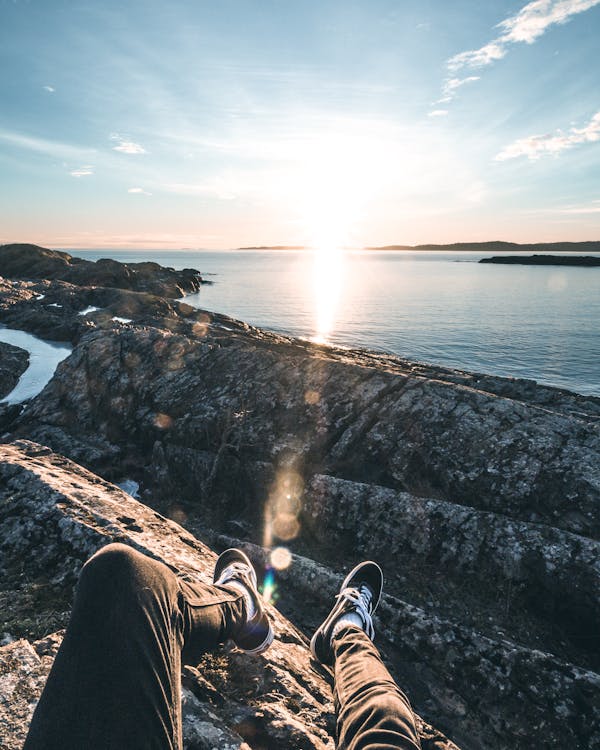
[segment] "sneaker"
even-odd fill
[[[380,601],[383,584],[383,574],[381,568],[375,562],[365,561],[356,566],[347,576],[343,582],[339,592],[336,596],[337,601],[329,614],[313,635],[310,646],[313,656],[323,664],[332,665],[334,656],[332,642],[334,627],[342,616],[350,614],[358,615],[363,625],[363,629],[371,640],[375,639],[372,616]]]
[[[247,590],[254,606],[254,615],[248,619],[233,639],[237,647],[248,653],[258,654],[264,652],[272,643],[274,634],[271,624],[263,605],[262,598],[258,591],[256,574],[253,566],[248,557],[239,549],[231,548],[222,553],[216,563],[213,578],[214,585],[226,587],[234,582],[236,591],[241,587]]]

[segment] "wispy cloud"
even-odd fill
[[[442,92],[442,96],[437,103],[448,103],[454,98],[458,89],[465,85],[479,80],[479,76],[468,76],[463,78],[453,77],[448,78],[444,83]]]
[[[565,150],[581,144],[600,141],[600,111],[598,111],[587,124],[580,128],[572,127],[567,133],[559,130],[552,134],[534,135],[519,139],[508,145],[494,158],[497,162],[521,157],[525,157],[531,160],[535,160],[548,155],[557,155]]]
[[[86,176],[94,175],[94,169],[92,165],[87,165],[71,171],[70,170],[69,174],[74,177],[78,178]]]
[[[573,215],[577,215],[594,214],[600,213],[600,200],[592,201],[590,205],[575,205],[566,207],[558,210],[558,213]]]
[[[557,213],[578,216],[582,216],[586,214],[600,214],[600,199],[587,204],[579,205],[564,206],[564,208],[547,208],[543,209],[542,213]]]
[[[600,199],[584,204],[573,204],[561,207],[556,206],[533,209],[525,212],[532,215],[542,215],[546,216],[550,215],[577,216],[600,214]]]
[[[128,193],[133,194],[140,194],[148,196],[152,195],[153,194],[149,192],[140,187],[133,187],[128,189]]]
[[[509,45],[517,43],[533,43],[552,26],[566,23],[573,16],[600,4],[600,0],[533,0],[514,15],[500,22],[497,26],[502,32],[499,36],[478,49],[465,51],[453,56],[448,62],[449,71],[456,71],[466,67],[472,68],[486,66],[506,56]]]
[[[533,0],[516,13],[496,25],[502,31],[498,36],[479,48],[458,53],[447,61],[448,76],[443,85],[442,96],[437,103],[444,104],[453,100],[461,86],[476,81],[481,77],[473,75],[460,77],[456,74],[463,69],[474,69],[487,66],[505,57],[510,45],[518,43],[532,44],[552,26],[565,23],[573,16],[600,4],[600,0]]]
[[[428,113],[429,118],[430,117],[442,117],[447,115],[448,114],[448,110],[442,109],[436,109]]]
[[[52,157],[74,162],[90,158],[92,154],[96,154],[95,149],[85,148],[51,140],[28,135],[14,131],[8,131],[0,129],[0,140],[22,149],[44,154]]]
[[[146,149],[142,146],[118,134],[111,134],[111,140],[117,143],[113,146],[113,150],[122,153],[134,155],[144,154],[147,153]]]
[[[43,89],[49,93],[53,93],[55,92],[55,88],[49,85],[45,85],[44,84]]]

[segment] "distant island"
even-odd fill
[[[549,266],[572,266],[591,267],[600,266],[600,257],[584,256],[534,255],[530,256],[497,256],[481,259],[478,263],[499,264],[538,265]]]
[[[500,241],[488,241],[486,242],[471,242],[444,244],[428,244],[411,246],[407,245],[392,245],[377,247],[368,247],[364,249],[381,251],[388,250],[426,251],[476,252],[480,253],[489,252],[520,252],[524,251],[539,252],[600,252],[600,241],[566,242],[559,242],[524,244]]]
[[[536,252],[569,253],[574,252],[584,253],[589,252],[600,252],[600,241],[564,242],[556,242],[523,244],[501,241],[488,241],[486,242],[464,242],[444,244],[401,245],[369,246],[362,248],[346,248],[379,251],[435,251],[458,252],[496,253],[532,251]],[[294,245],[264,245],[258,246],[239,247],[238,250],[311,250],[310,246]]]

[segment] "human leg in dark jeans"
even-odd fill
[[[343,583],[335,605],[328,616],[312,637],[311,646],[312,654],[323,663],[334,667],[334,693],[337,721],[338,750],[420,750],[420,743],[410,702],[391,677],[372,641],[374,634],[372,615],[379,602],[383,583],[382,570],[374,563],[365,561],[352,570]]]
[[[181,663],[197,662],[201,654],[229,638],[255,647],[270,641],[268,632],[262,631],[257,639],[257,624],[271,630],[259,604],[253,618],[253,631],[248,630],[248,602],[243,589],[229,581],[226,588],[181,579],[165,565],[121,544],[111,544],[94,555],[82,569],[70,622],[34,715],[24,750],[153,750],[179,750],[181,746],[181,704],[180,685]]]
[[[348,750],[417,750],[420,746],[413,713],[408,699],[398,687],[384,665],[376,648],[363,630],[351,625],[339,631],[334,638],[332,644],[334,652],[335,701],[337,720],[338,748]]]
[[[270,645],[273,634],[256,589],[256,576],[247,558],[238,550],[227,550],[216,563],[214,585],[182,580],[165,565],[123,545],[113,543],[93,556],[82,569],[70,623],[35,712],[23,750],[181,750],[180,664],[197,662],[201,654],[229,638],[245,651],[260,652]],[[420,748],[409,703],[393,682],[373,645],[371,615],[381,595],[374,562],[357,567],[366,574],[355,581],[348,577],[339,602],[311,642],[314,654],[326,663],[334,663],[339,750],[394,750]]]

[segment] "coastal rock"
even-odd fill
[[[99,330],[84,337],[17,429],[21,435],[35,437],[55,428],[72,436],[74,442],[96,436],[123,447],[143,466],[167,461],[158,468],[167,494],[176,485],[181,500],[202,501],[197,489],[222,482],[226,513],[248,503],[248,482],[262,492],[260,481],[273,479],[255,470],[254,463],[268,464],[273,472],[294,467],[304,478],[320,472],[501,514],[530,523],[543,523],[596,539],[600,537],[600,432],[596,415],[598,399],[580,399],[577,414],[480,390],[475,383],[465,384],[414,372],[392,359],[363,358],[351,351],[329,349],[259,331],[214,317],[211,324],[190,319],[174,330],[145,326]],[[221,473],[227,456],[227,477]]]
[[[457,607],[449,609],[450,618],[442,618],[433,613],[431,606],[423,609],[387,593],[389,581],[387,577],[384,594],[375,618],[377,643],[392,665],[397,682],[408,689],[414,703],[435,713],[437,726],[450,733],[462,748],[500,748],[504,750],[535,747],[588,749],[600,743],[600,674],[565,662],[544,651],[526,648],[505,637],[490,638],[477,630],[456,621]],[[322,600],[330,600],[339,589],[343,576],[305,557],[293,554],[290,566],[277,574],[281,581],[278,606],[289,617],[310,632],[327,611]],[[213,535],[210,542],[217,547],[241,546],[256,564],[265,564],[269,555],[261,548],[224,535]]]
[[[188,305],[153,294],[113,288],[78,286],[67,282],[41,280],[36,282],[24,281],[13,281],[0,277],[0,321],[8,327],[24,330],[47,340],[76,342],[85,334],[96,329],[119,328],[124,325],[124,321],[157,324],[167,327],[179,317],[184,318],[191,310]]]
[[[191,269],[176,271],[153,262],[131,263],[126,264],[112,259],[102,259],[95,262],[72,256],[64,252],[52,250],[29,244],[9,244],[0,246],[0,275],[14,279],[57,279],[77,285],[117,288],[149,293],[169,297],[180,297],[186,293],[198,291],[202,280],[198,271]]]
[[[0,400],[8,395],[15,387],[20,377],[27,368],[29,360],[29,353],[18,347],[0,341]]]
[[[426,605],[426,598],[418,593],[423,590],[448,606],[437,608],[447,617],[456,617],[456,612],[470,599],[463,591],[472,587],[477,589],[477,606],[495,614],[492,629],[485,629],[499,637],[505,620],[512,621],[513,636],[527,640],[527,633],[515,633],[514,610],[530,614],[540,622],[549,621],[568,638],[585,648],[600,630],[600,542],[542,524],[532,524],[514,520],[503,515],[370,485],[317,474],[303,492],[303,526],[321,548],[334,547],[339,560],[374,556],[388,572],[388,585],[397,578],[397,590],[411,594],[411,601]],[[550,639],[547,631],[535,646],[542,649],[551,641],[556,652],[562,649],[560,639]],[[577,653],[578,660],[600,668],[600,655]],[[446,571],[442,582],[436,575],[423,580],[423,570]],[[469,622],[469,612],[463,612],[461,622]],[[531,620],[523,619],[524,628],[531,629]]]
[[[600,266],[600,257],[590,256],[579,256],[573,255],[561,256],[553,255],[535,254],[531,256],[496,256],[481,259],[478,263],[487,264],[531,265],[540,266],[567,266],[590,267],[596,267]]]
[[[361,350],[336,349],[262,331],[230,318],[137,292],[79,287],[59,281],[5,281],[0,299],[0,319],[27,330],[42,325],[39,294],[49,295],[75,347],[46,388],[8,427],[14,437],[34,438],[111,480],[138,484],[141,498],[218,547],[225,535],[272,546],[283,545],[294,553],[291,572],[282,571],[279,606],[307,635],[323,615],[344,571],[364,557],[379,559],[386,569],[386,594],[379,617],[380,644],[394,674],[408,691],[418,712],[465,748],[519,749],[533,746],[587,748],[600,743],[598,732],[599,668],[598,546],[600,535],[600,399],[540,386],[532,381],[468,373]],[[29,640],[60,628],[67,600],[48,609],[41,585],[21,591],[20,607]],[[40,561],[44,562],[43,534],[39,532]],[[123,312],[133,302],[139,305],[134,315]],[[103,308],[82,316],[88,305]]]
[[[181,575],[210,582],[216,556],[209,548],[172,521],[166,519],[88,471],[38,445],[24,441],[0,446],[0,550],[2,554],[2,588],[13,590],[17,611],[20,597],[28,587],[45,588],[46,607],[53,608],[52,591],[71,592],[81,566],[94,551],[113,541],[123,542],[166,563]],[[251,658],[225,645],[220,651],[206,655],[198,666],[187,667],[184,672],[184,733],[187,748],[233,747],[239,749],[259,746],[287,749],[323,750],[333,748],[334,721],[327,672],[310,661],[306,638],[272,607],[268,609],[277,636],[273,646],[263,656]],[[4,688],[0,705],[0,725],[6,748],[20,747],[27,730],[28,723],[61,637],[57,634],[34,642],[22,638],[0,648],[0,680]],[[423,724],[423,750],[456,750],[456,746],[433,728]],[[64,599],[58,595],[58,610],[64,607]],[[10,627],[16,631],[20,624],[12,619]]]

